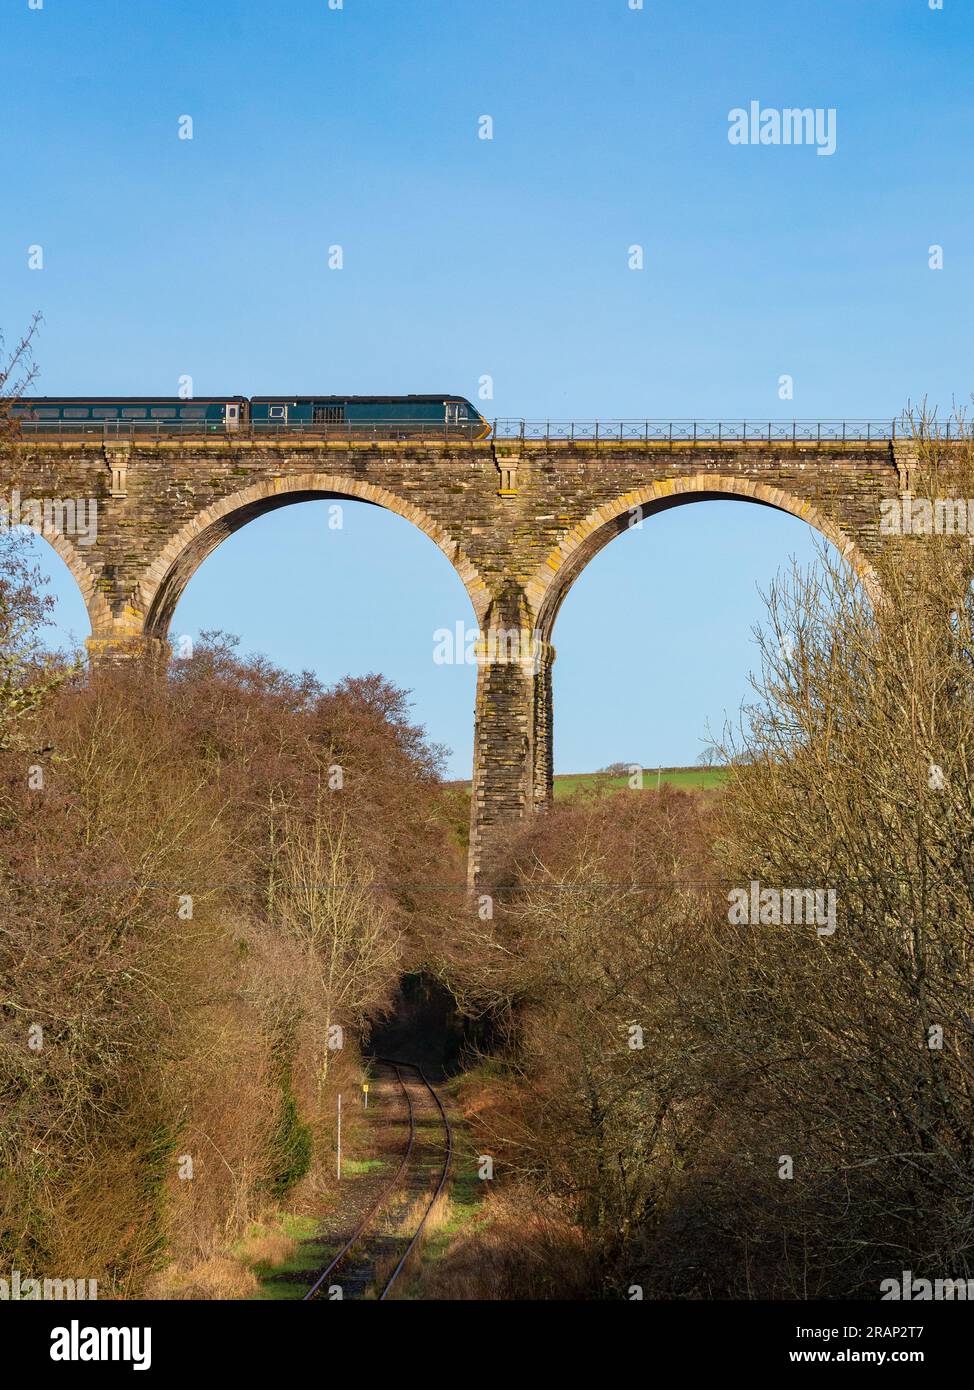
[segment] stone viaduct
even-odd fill
[[[559,608],[583,567],[619,532],[670,507],[708,499],[736,499],[793,513],[820,531],[866,576],[879,534],[880,500],[906,488],[909,459],[887,439],[869,442],[567,440],[401,441],[221,436],[109,442],[101,438],[37,438],[14,445],[5,482],[26,498],[94,498],[98,504],[96,544],[83,547],[64,534],[47,535],[80,586],[91,619],[90,658],[96,663],[165,648],[168,627],[181,593],[200,563],[228,536],[262,513],[310,499],[351,499],[387,508],[421,528],[447,555],[464,585],[482,636],[479,650],[469,871],[471,884],[489,882],[491,862],[515,821],[548,805],[552,794],[552,634]]]

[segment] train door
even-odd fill
[[[225,409],[225,421],[227,430],[234,431],[239,428],[239,403],[235,402],[227,402]]]
[[[455,425],[459,425],[459,403],[453,402],[445,402],[445,422],[447,426]]]

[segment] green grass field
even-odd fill
[[[709,790],[719,787],[727,777],[727,769],[720,767],[694,767],[644,768],[642,790],[653,789],[665,784],[684,790]],[[596,772],[585,774],[566,774],[554,777],[554,797],[559,800],[586,793],[630,790],[628,777]],[[451,784],[469,793],[471,783]]]
[[[727,776],[725,768],[686,767],[664,768],[647,768],[643,770],[642,789],[656,789],[657,785],[665,784],[685,790],[708,790],[719,786]],[[554,782],[554,795],[556,799],[568,798],[587,791],[606,790],[629,790],[629,779],[625,776],[612,776],[606,773],[556,775]]]

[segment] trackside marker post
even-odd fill
[[[368,1105],[368,1101],[369,1083],[365,1081],[362,1085],[362,1089],[364,1096],[364,1108],[367,1109]]]
[[[340,1181],[341,1175],[341,1093],[338,1093],[337,1100],[337,1176]]]

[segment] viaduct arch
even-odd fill
[[[282,479],[263,479],[213,503],[192,518],[167,540],[137,587],[134,607],[144,615],[144,634],[163,641],[167,638],[170,621],[185,587],[202,562],[224,539],[261,515],[300,502],[318,500],[350,500],[378,506],[404,518],[423,532],[443,551],[467,590],[478,622],[485,616],[487,591],[475,567],[460,545],[430,516],[413,503],[390,491],[362,480],[315,472]]]
[[[650,484],[605,503],[571,529],[524,587],[536,617],[537,631],[544,641],[550,641],[555,619],[572,585],[595,556],[618,535],[629,529],[637,521],[644,521],[675,507],[710,500],[739,500],[789,513],[804,521],[831,543],[867,584],[871,582],[872,566],[854,538],[846,534],[837,520],[811,502],[762,482],[752,483],[736,477],[699,474]]]

